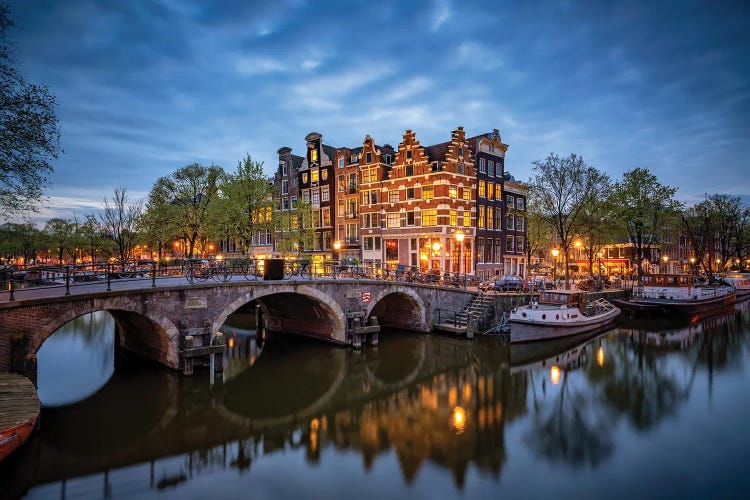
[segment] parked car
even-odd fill
[[[506,276],[499,277],[494,280],[484,281],[478,286],[484,291],[518,291],[523,290],[525,282],[520,276],[512,275],[504,275]]]
[[[536,288],[551,289],[555,289],[555,284],[553,280],[545,276],[537,275],[539,276],[533,276],[528,279],[529,286]]]

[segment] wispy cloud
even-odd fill
[[[453,14],[452,8],[449,0],[435,0],[434,2],[430,28],[432,32],[437,32],[446,22],[450,20]]]

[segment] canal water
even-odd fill
[[[358,352],[282,335],[260,342],[239,315],[225,328],[229,347],[223,380],[211,386],[207,372],[197,370],[192,378],[114,351],[113,322],[105,312],[80,318],[48,338],[39,353],[39,389],[43,407],[40,431],[25,448],[0,466],[0,497],[42,498],[488,498],[746,498],[750,488],[750,309],[741,306],[709,319],[678,324],[629,323],[592,338],[512,346],[484,337],[469,341],[444,336],[383,332],[380,345]]]

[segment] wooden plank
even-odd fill
[[[40,405],[36,389],[31,381],[25,377],[16,374],[0,373],[0,429],[9,428],[28,421],[30,419],[38,417],[40,409]]]

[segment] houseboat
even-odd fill
[[[735,288],[737,302],[750,298],[750,273],[729,273],[722,279],[727,283]]]
[[[660,274],[643,276],[642,284],[634,288],[632,296],[629,300],[612,300],[616,305],[637,315],[668,316],[688,316],[708,313],[719,310],[731,305],[735,302],[736,297],[735,288],[724,283],[706,284],[696,283],[692,275],[684,274]]]
[[[603,328],[613,323],[620,313],[620,309],[604,299],[586,302],[587,292],[556,290],[554,291],[543,291],[540,295],[538,301],[532,301],[529,305],[515,308],[511,312],[509,319],[511,330],[510,339],[512,343],[551,339],[590,332]]]

